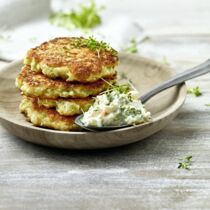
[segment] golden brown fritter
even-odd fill
[[[49,128],[58,130],[67,131],[77,131],[82,129],[74,123],[76,116],[65,116],[59,115],[57,111],[53,109],[48,109],[44,107],[40,107],[35,99],[27,97],[23,97],[23,98],[19,107],[21,112],[24,113],[27,118],[32,124],[36,126]]]
[[[70,37],[64,37],[60,38],[56,38],[44,43],[37,47],[29,50],[24,61],[25,64],[31,66],[31,70],[38,72],[41,72],[51,78],[61,78],[67,81],[92,82],[96,81],[103,77],[112,76],[116,74],[116,67],[118,63],[118,59],[117,52],[113,49],[102,42],[98,42],[92,38],[86,39],[82,38]]]
[[[60,97],[65,98],[85,98],[87,97],[96,95],[105,90],[112,84],[115,83],[116,76],[112,76],[112,78],[106,78],[106,80],[99,80],[95,82],[82,84],[83,83],[68,83],[64,81],[60,80],[55,80],[51,79],[44,75],[39,73],[35,73],[31,71],[29,66],[24,66],[21,72],[16,79],[16,85],[23,93],[23,94],[28,96],[35,97],[55,99]]]
[[[93,98],[75,99],[60,99],[62,98],[56,99],[49,99],[41,98],[35,97],[37,98],[33,98],[39,106],[42,106],[46,108],[54,108],[60,115],[69,116],[77,115],[87,111],[94,102],[94,100]],[[27,98],[29,98],[28,96]]]

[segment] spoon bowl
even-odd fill
[[[126,125],[128,124],[122,125],[118,125],[117,127],[117,125],[101,126],[85,126],[83,122],[82,123],[82,119],[84,115],[83,114],[79,115],[77,118],[76,116],[75,122],[76,124],[85,129],[91,131],[95,132],[100,131],[105,131],[117,129],[123,128],[131,126],[132,125]]]

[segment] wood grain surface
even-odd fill
[[[210,108],[204,105],[210,102],[210,76],[206,75],[186,83],[190,87],[199,86],[204,94],[200,97],[188,96],[186,102],[177,118],[163,130],[144,141],[120,148],[95,151],[70,151],[47,148],[30,144],[16,138],[0,127],[0,209],[4,210],[11,209],[96,209],[113,209],[120,210],[135,209],[139,210],[150,209],[187,209],[192,210],[197,209],[210,210]],[[209,1],[176,1],[174,7],[170,0],[167,4],[168,11],[164,8],[166,1],[157,0],[154,7],[157,11],[152,16],[147,7],[144,13],[139,13],[142,18],[145,13],[144,23],[154,26],[153,31],[157,30],[162,35],[170,33],[172,27],[174,32],[179,33],[187,31],[189,35],[180,35],[179,40],[174,36],[167,37],[167,46],[163,38],[152,39],[142,45],[140,53],[161,60],[162,56],[166,56],[170,64],[180,72],[201,62],[210,57],[209,36],[205,38],[201,33],[209,31],[208,21],[210,17],[209,9],[210,5]],[[177,169],[179,159],[191,154],[193,162],[190,171]],[[144,11],[144,0],[140,2],[139,7]],[[199,33],[195,36],[190,35],[192,31]],[[158,18],[157,10],[162,16]],[[151,51],[154,46],[155,52]],[[145,1],[151,3],[155,1]],[[163,15],[166,10],[166,16]]]

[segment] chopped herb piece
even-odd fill
[[[120,75],[120,79],[128,79],[127,75],[125,74],[127,73],[121,72]]]
[[[164,64],[169,66],[169,63],[166,56],[163,56],[162,61]]]
[[[210,106],[210,104],[205,104],[205,106]]]
[[[200,88],[197,86],[193,88],[189,88],[187,91],[188,94],[192,94],[196,96],[197,97],[202,95]]]
[[[123,72],[119,74],[119,79],[122,80],[126,80],[130,83],[133,84],[132,80],[127,77],[126,73]]]
[[[190,167],[192,163],[192,156],[186,156],[185,158],[181,159],[179,159],[183,162],[179,162],[178,168],[181,169],[179,168],[183,169],[190,170]]]
[[[69,30],[71,30],[75,28],[86,29],[91,29],[101,24],[101,18],[99,14],[100,11],[104,9],[104,6],[98,7],[96,5],[93,0],[91,0],[89,5],[87,6],[83,4],[80,5],[80,9],[78,11],[72,10],[66,13],[62,12],[52,13],[49,18],[50,23],[55,25],[58,26],[66,28]]]
[[[118,53],[117,51],[113,49],[110,45],[103,41],[98,41],[92,37],[90,37],[86,39],[76,39],[74,43],[73,42],[74,47],[78,48],[85,47],[86,47],[92,50],[97,52],[99,55],[101,51],[105,50],[110,52],[114,55],[117,55]]]
[[[135,54],[136,53],[138,52],[137,44],[138,44],[136,40],[137,39],[132,38],[134,39],[131,39],[129,45],[125,50],[126,52]]]

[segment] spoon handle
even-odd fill
[[[210,59],[208,59],[208,60],[201,64],[195,67],[185,71],[168,80],[157,86],[145,94],[140,97],[140,100],[144,103],[152,97],[158,93],[173,86],[180,84],[186,81],[196,77],[200,76],[209,72],[210,72]]]

